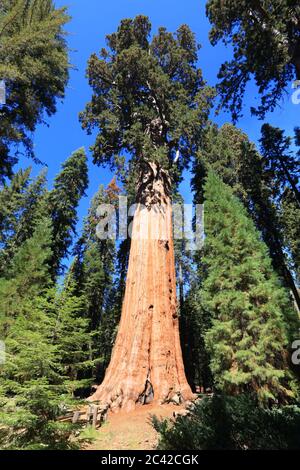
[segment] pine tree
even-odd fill
[[[1,326],[2,334],[5,336],[10,326],[22,311],[24,303],[33,298],[41,294],[50,285],[49,276],[49,263],[51,255],[51,249],[49,245],[51,240],[52,234],[51,222],[47,218],[43,218],[39,222],[31,238],[25,241],[19,249],[13,259],[10,269],[5,273],[5,277],[0,278]]]
[[[6,269],[17,250],[25,240],[31,237],[39,220],[48,214],[52,221],[53,231],[52,259],[50,263],[53,277],[63,272],[63,260],[68,254],[76,231],[77,215],[76,210],[88,184],[88,175],[86,155],[84,149],[79,149],[70,156],[63,164],[61,173],[56,177],[53,188],[49,193],[46,189],[46,175],[43,171],[36,179],[30,180],[30,168],[24,172],[21,170],[15,175],[10,184],[5,184],[0,194],[2,205],[0,213],[0,226],[2,230],[0,238],[0,269]]]
[[[102,240],[97,237],[97,225],[99,221],[97,210],[101,204],[115,203],[118,192],[112,190],[111,184],[106,191],[102,185],[93,198],[85,221],[82,235],[79,240],[75,249],[77,257],[74,268],[74,273],[77,280],[77,289],[84,299],[84,315],[88,323],[88,330],[91,334],[90,351],[90,358],[93,362],[92,375],[99,380],[103,379],[105,369],[108,365],[115,336],[117,323],[120,315],[122,294],[116,287],[118,281],[115,267],[116,257],[115,241],[108,239]]]
[[[262,402],[278,399],[282,401],[294,396],[293,385],[288,366],[287,353],[293,327],[299,326],[295,313],[290,307],[288,297],[273,271],[266,248],[242,204],[234,197],[231,189],[210,171],[205,184],[206,214],[206,254],[204,260],[207,272],[203,285],[202,294],[205,307],[211,313],[212,325],[205,334],[206,345],[211,355],[211,366],[216,388],[231,394],[249,391],[257,395]]]
[[[4,184],[3,188],[1,188],[0,195],[0,237],[1,249],[3,249],[5,243],[11,232],[15,230],[16,221],[16,212],[20,210],[22,203],[23,194],[29,184],[30,168],[28,168],[24,171],[20,169],[14,176],[9,184]]]
[[[261,147],[261,153],[264,159],[264,169],[268,176],[270,181],[269,186],[271,185],[274,193],[273,198],[276,199],[282,195],[286,188],[289,188],[293,193],[296,202],[300,209],[300,193],[298,189],[299,177],[299,167],[300,167],[298,159],[299,155],[294,155],[291,149],[292,139],[289,137],[285,137],[283,130],[273,127],[268,124],[264,124],[261,129],[261,137],[260,141]]]
[[[300,209],[298,205],[295,200],[294,194],[287,188],[281,198],[280,213],[280,221],[284,238],[285,246],[287,246],[289,254],[290,266],[291,270],[295,273],[299,283],[300,277]]]
[[[234,58],[222,64],[219,73],[220,82],[218,88],[221,99],[221,105],[230,110],[234,121],[241,115],[244,92],[247,84],[251,77],[255,79],[261,98],[261,103],[257,109],[251,108],[252,112],[263,118],[266,112],[274,109],[284,95],[285,90],[293,80],[300,79],[300,44],[299,29],[300,13],[298,0],[266,0],[262,1],[252,0],[208,0],[206,4],[207,15],[212,25],[210,36],[211,43],[214,45],[221,40],[226,44],[233,44]]]
[[[24,171],[21,170],[15,175],[9,185],[5,185],[0,194],[0,198],[2,205],[1,209],[0,222],[2,229],[0,239],[0,274],[8,269],[9,265],[15,254],[24,241],[30,238],[41,218],[45,216],[44,200],[46,193],[46,176],[44,171],[36,178],[32,180],[30,177],[30,168]]]
[[[56,9],[52,0],[2,0],[0,7],[0,76],[6,83],[6,105],[1,107],[0,114],[0,180],[6,176],[10,176],[13,164],[17,161],[17,157],[9,154],[12,147],[22,144],[25,148],[27,154],[34,158],[32,135],[38,123],[44,122],[45,114],[52,115],[56,110],[56,101],[63,98],[66,84],[68,80],[68,54],[65,39],[64,26],[69,19],[64,8]]]
[[[39,306],[42,300],[36,298],[22,305],[22,312],[18,316],[11,327],[9,333],[5,339],[6,351],[6,362],[0,371],[1,384],[0,393],[0,416],[2,427],[0,442],[1,448],[24,449],[43,449],[59,447],[60,436],[67,435],[67,428],[63,429],[55,422],[59,414],[59,401],[64,390],[63,381],[56,369],[59,365],[56,347],[49,340],[51,326],[48,318]]]
[[[50,217],[51,217],[53,226],[53,238],[51,266],[52,276],[53,279],[64,270],[63,260],[69,254],[69,250],[73,241],[73,237],[76,233],[77,214],[76,210],[80,200],[85,194],[88,182],[87,158],[83,147],[73,153],[63,164],[61,171],[55,179],[54,186],[50,192],[47,199],[47,205]]]
[[[72,264],[65,278],[64,284],[62,288],[57,287],[54,291],[53,296],[49,304],[50,308],[48,312],[49,317],[53,319],[53,343],[56,347],[59,355],[59,368],[60,372],[63,376],[68,378],[67,385],[69,391],[74,395],[78,394],[80,390],[90,384],[90,380],[82,380],[81,377],[93,364],[89,352],[89,347],[91,339],[91,334],[88,328],[88,320],[85,315],[85,300],[83,295],[78,295],[76,280],[74,274],[74,264]]]
[[[39,221],[32,236],[23,243],[14,257],[11,268],[4,279],[0,278],[0,324],[1,338],[5,340],[6,355],[5,362],[0,368],[0,419],[1,423],[0,442],[1,449],[29,449],[67,449],[76,447],[73,433],[74,429],[70,424],[58,422],[58,418],[65,413],[65,408],[71,404],[70,393],[77,386],[68,374],[70,368],[81,366],[83,338],[84,320],[75,318],[81,301],[73,298],[66,290],[57,293],[51,282],[49,261],[51,257],[52,234],[51,221],[45,217]]]
[[[299,252],[298,248],[299,244],[300,208],[299,175],[299,158],[300,152],[295,152],[291,151],[292,143],[292,138],[284,136],[284,131],[278,128],[274,128],[268,124],[264,124],[261,131],[262,135],[260,140],[265,178],[265,182],[271,195],[271,202],[277,209],[278,224],[280,227],[283,241],[289,264],[294,276],[299,279]]]
[[[232,187],[236,195],[243,201],[268,247],[274,267],[292,293],[299,310],[300,308],[300,298],[294,275],[295,271],[288,255],[291,251],[284,232],[280,206],[278,204],[282,195],[279,190],[282,184],[282,178],[278,179],[277,172],[270,171],[269,160],[261,156],[255,147],[244,133],[231,124],[226,124],[219,129],[214,125],[208,127],[203,140],[203,144],[193,167],[193,186],[195,193],[195,199],[197,203],[203,202],[203,179],[209,168],[218,174],[224,182]]]

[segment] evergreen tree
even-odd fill
[[[48,299],[48,316],[53,319],[53,343],[56,347],[59,355],[59,371],[63,376],[68,378],[67,383],[68,390],[73,394],[77,394],[83,388],[87,386],[86,381],[80,378],[93,364],[90,357],[89,351],[89,347],[91,339],[91,334],[88,329],[88,319],[84,316],[85,301],[84,296],[78,295],[76,280],[74,276],[74,263],[67,274],[62,288],[56,288],[50,303]],[[87,384],[90,385],[90,379]]]
[[[69,19],[64,8],[56,9],[52,0],[2,0],[0,6],[0,77],[6,81],[6,105],[1,107],[0,116],[0,182],[3,177],[11,175],[11,169],[17,158],[10,154],[11,146],[22,144],[25,148],[27,155],[34,158],[34,152],[32,140],[32,133],[35,129],[37,124],[43,122],[46,114],[49,116],[56,112],[56,101],[63,98],[69,70],[67,47],[64,36],[64,26]]]
[[[3,189],[0,193],[0,199],[2,203],[1,212],[1,226],[2,230],[0,238],[0,274],[3,270],[7,270],[15,254],[24,241],[28,239],[32,236],[36,226],[45,215],[44,198],[46,194],[46,181],[45,172],[42,172],[36,179],[30,180],[30,168],[24,172],[22,170],[15,175],[12,180],[10,185],[5,185]]]
[[[262,125],[262,135],[260,140],[265,179],[265,183],[270,191],[272,205],[277,208],[277,212],[278,224],[281,229],[282,238],[287,258],[291,269],[295,277],[299,279],[299,242],[300,208],[299,175],[299,158],[300,152],[291,152],[292,138],[284,136],[284,131],[266,124]]]
[[[207,120],[214,93],[204,82],[201,71],[197,66],[197,46],[194,35],[187,25],[182,25],[173,35],[162,28],[150,39],[151,25],[148,18],[140,15],[133,19],[123,19],[117,31],[107,37],[107,49],[102,49],[99,58],[95,53],[90,57],[87,74],[94,94],[80,117],[83,128],[90,133],[95,129],[99,131],[92,149],[95,164],[109,165],[120,174],[126,173],[128,183],[135,186],[135,200],[139,205],[134,217],[133,227],[136,232],[139,226],[160,227],[170,238],[164,245],[166,249],[162,251],[163,244],[149,239],[142,247],[138,237],[132,237],[127,281],[120,324],[112,358],[103,383],[91,398],[107,403],[111,406],[134,407],[138,401],[145,402],[155,395],[156,399],[171,400],[175,389],[182,399],[191,397],[191,391],[186,380],[181,356],[176,308],[176,284],[172,234],[170,228],[172,187],[180,180],[181,170],[186,167],[200,145],[203,128]],[[165,369],[159,366],[168,354],[170,367]],[[157,275],[157,262],[168,268],[160,270],[161,280]],[[165,218],[156,206],[165,205]],[[161,330],[151,326],[160,321]],[[143,212],[141,205],[146,206],[149,211]],[[126,162],[121,157],[130,155]],[[138,299],[143,298],[142,306]],[[134,335],[128,333],[132,328]],[[156,383],[151,383],[152,376]]]
[[[84,225],[83,233],[77,244],[75,251],[78,257],[74,267],[74,274],[77,279],[77,289],[81,294],[84,300],[84,315],[88,323],[88,330],[91,334],[90,343],[90,358],[93,362],[93,374],[99,380],[103,379],[104,372],[108,364],[115,337],[116,328],[120,315],[122,295],[116,287],[117,280],[115,267],[116,259],[115,241],[108,239],[102,240],[97,237],[97,225],[99,221],[97,210],[101,204],[115,203],[117,194],[110,186],[105,191],[102,185],[93,198]]]
[[[20,169],[14,176],[9,184],[4,184],[4,185],[0,192],[0,236],[1,250],[4,247],[5,243],[11,232],[15,231],[16,219],[16,214],[22,206],[23,194],[29,184],[30,172],[30,168],[28,168],[24,171]]]
[[[278,128],[274,128],[268,124],[263,124],[261,131],[262,135],[260,140],[261,148],[261,153],[264,159],[264,169],[270,180],[269,185],[273,190],[273,198],[275,199],[281,196],[284,192],[286,188],[289,188],[293,193],[296,202],[300,209],[300,193],[298,189],[299,171],[299,162],[298,158],[300,153],[295,155],[290,151],[292,139],[284,136],[284,131]]]
[[[6,361],[0,370],[1,385],[0,390],[0,411],[1,429],[0,444],[2,449],[56,449],[68,447],[68,438],[70,434],[70,429],[68,425],[62,425],[56,421],[61,414],[60,405],[62,401],[62,395],[67,392],[64,383],[64,378],[59,373],[59,356],[56,346],[50,342],[50,337],[53,326],[45,312],[40,306],[45,304],[44,300],[36,297],[22,305],[22,313],[19,313],[5,339],[6,353]]]
[[[203,247],[185,257],[190,266],[189,270],[187,283],[185,286],[185,293],[180,312],[180,320],[183,355],[187,377],[192,388],[196,392],[209,390],[212,386],[212,378],[209,363],[209,356],[204,339],[204,333],[211,325],[211,316],[205,307],[203,302],[201,289],[205,275],[205,269],[202,261],[203,257]]]
[[[50,216],[52,220],[53,230],[53,240],[52,251],[53,253],[50,265],[53,279],[64,270],[63,261],[68,254],[76,231],[77,215],[76,210],[80,200],[85,193],[88,183],[88,179],[87,158],[83,147],[73,153],[63,164],[61,171],[55,179],[54,186],[50,192],[47,199],[47,205]]]
[[[273,407],[271,410],[261,406],[252,396],[242,395],[235,397],[215,394],[210,398],[206,397],[195,404],[187,417],[180,416],[173,423],[153,417],[152,423],[159,436],[158,450],[180,450],[238,450],[242,452],[254,450],[299,450],[300,442],[298,430],[300,422],[300,408],[296,406]]]
[[[76,381],[76,371],[82,367],[85,358],[84,347],[86,337],[84,320],[76,317],[82,306],[81,300],[73,296],[72,288],[66,285],[64,289],[57,292],[51,282],[49,261],[51,257],[52,234],[51,221],[44,217],[38,223],[32,237],[23,242],[13,259],[12,265],[5,278],[0,278],[0,324],[1,338],[5,340],[6,355],[5,362],[0,368],[0,418],[1,422],[0,443],[1,449],[65,449],[76,448],[73,432],[75,427],[67,423],[61,423],[58,418],[65,414],[66,408],[72,404],[70,395],[79,385]]]
[[[298,284],[300,280],[300,209],[298,205],[295,200],[294,194],[287,188],[281,198],[280,213],[280,223],[281,223],[285,246],[288,247],[289,258],[290,262],[290,267],[297,277]]]
[[[231,61],[227,61],[221,66],[218,77],[220,81],[218,88],[221,98],[221,104],[230,111],[235,121],[241,114],[244,92],[248,81],[253,76],[261,96],[261,103],[257,109],[251,108],[253,112],[262,118],[267,111],[273,110],[283,96],[286,89],[294,79],[300,79],[300,36],[299,32],[300,12],[298,0],[265,0],[261,1],[253,0],[208,0],[206,6],[207,14],[212,26],[210,37],[211,42],[214,46],[220,39],[226,44],[232,44],[234,57]]]
[[[43,218],[39,222],[34,232],[32,237],[25,241],[19,249],[13,259],[10,269],[5,273],[5,277],[0,278],[0,290],[1,314],[0,321],[2,334],[5,336],[10,326],[22,311],[28,300],[32,299],[41,294],[50,285],[49,274],[49,263],[51,255],[51,250],[50,246],[52,234],[51,223],[48,218]]]
[[[205,334],[206,345],[211,355],[211,367],[216,388],[231,394],[249,391],[257,395],[262,402],[278,399],[283,401],[294,396],[293,383],[288,368],[287,352],[293,329],[300,324],[289,304],[288,297],[273,271],[266,247],[260,239],[259,235],[241,203],[232,195],[232,190],[210,171],[205,184],[206,214],[206,252],[204,260],[207,272],[202,291],[203,301],[212,318],[212,324]]]
[[[214,125],[207,127],[202,147],[194,164],[193,171],[193,186],[195,193],[195,201],[199,203],[203,202],[203,183],[206,172],[210,168],[220,176],[224,182],[232,187],[236,195],[243,201],[268,247],[274,267],[287,286],[291,291],[300,310],[300,299],[294,275],[295,271],[293,267],[295,261],[290,262],[290,255],[291,251],[286,243],[287,239],[284,232],[280,206],[278,205],[281,195],[279,191],[282,183],[278,179],[277,172],[270,171],[269,160],[261,156],[245,134],[231,124],[226,124],[219,129]]]
[[[24,172],[21,170],[15,175],[10,184],[5,184],[0,194],[2,205],[0,213],[0,226],[2,230],[0,238],[0,269],[6,269],[17,250],[25,240],[31,237],[39,220],[48,214],[52,221],[53,231],[52,259],[50,263],[53,278],[63,271],[63,259],[68,255],[76,230],[77,216],[76,212],[80,199],[84,195],[88,182],[88,174],[86,156],[83,148],[75,152],[64,162],[61,173],[56,177],[53,188],[49,193],[46,189],[46,176],[44,171],[34,180],[30,180],[30,168]]]

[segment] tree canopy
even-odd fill
[[[53,0],[2,0],[0,6],[0,78],[6,81],[6,105],[0,108],[0,182],[3,177],[11,175],[12,167],[18,157],[16,150],[23,150],[29,156],[34,158],[34,150],[32,140],[32,133],[38,124],[45,121],[45,115],[49,116],[55,113],[57,100],[63,98],[69,74],[68,50],[65,38],[64,26],[69,19],[65,8],[55,8]]]
[[[261,97],[261,104],[256,108],[251,108],[251,112],[262,118],[267,111],[273,111],[283,97],[287,87],[291,85],[293,80],[300,79],[300,8],[298,0],[208,0],[206,6],[207,15],[212,25],[210,33],[210,41],[214,45],[221,40],[226,44],[233,46],[233,59],[222,64],[218,77],[220,81],[218,87],[222,106],[230,111],[235,122],[241,114],[246,85],[252,76],[255,80]]]
[[[213,96],[213,90],[205,85],[201,71],[197,66],[197,46],[194,35],[187,25],[182,25],[174,35],[162,27],[150,40],[151,24],[146,16],[138,16],[134,19],[123,19],[116,32],[107,36],[107,49],[102,49],[99,56],[93,54],[89,61],[87,73],[93,92],[92,100],[88,103],[80,118],[83,127],[90,133],[97,128],[98,134],[92,149],[95,164],[108,164],[117,169],[121,162],[120,157],[126,153],[131,155],[131,169],[148,161],[153,161],[168,170],[172,168],[177,153],[181,157],[176,167],[183,168],[195,152],[199,144],[202,128],[207,119]]]

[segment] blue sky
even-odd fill
[[[160,25],[166,26],[168,30],[175,31],[182,23],[187,23],[195,33],[198,41],[202,46],[199,55],[199,64],[202,68],[204,77],[210,85],[215,85],[220,64],[226,59],[230,58],[230,51],[221,44],[215,47],[211,46],[208,39],[208,34],[210,26],[205,15],[205,0],[187,0],[183,1],[173,0],[74,0],[69,4],[64,0],[56,0],[56,6],[62,6],[67,5],[72,19],[67,28],[69,33],[68,42],[71,52],[71,63],[77,68],[71,71],[71,76],[64,102],[58,104],[58,111],[52,118],[48,119],[49,126],[39,126],[34,137],[36,156],[48,165],[49,187],[58,172],[61,164],[74,150],[85,145],[87,152],[94,138],[85,134],[81,129],[78,119],[78,113],[84,109],[86,102],[90,99],[91,91],[85,77],[86,64],[90,55],[105,46],[105,35],[115,31],[121,19],[125,17],[133,17],[140,13],[149,16],[153,26],[154,33]],[[293,105],[291,101],[291,88],[285,101],[280,108],[266,117],[266,121],[276,126],[286,129],[288,134],[292,134],[294,128],[299,122],[299,115],[300,105]],[[108,170],[93,165],[89,153],[89,173],[90,183],[86,198],[82,200],[78,211],[79,219],[79,231],[83,218],[87,212],[90,199],[96,191],[100,184],[107,185],[113,176]],[[262,123],[248,113],[249,106],[256,103],[256,89],[251,83],[247,91],[244,116],[237,125],[246,132],[253,141],[257,141]],[[192,201],[189,184],[189,178],[187,172],[185,181],[181,187],[182,193],[187,203]],[[219,124],[230,121],[229,114],[222,113],[214,120]],[[40,171],[41,167],[34,166],[30,161],[24,159],[20,162],[23,167],[33,165],[35,175]]]

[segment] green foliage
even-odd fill
[[[280,213],[279,215],[283,233],[285,246],[288,247],[289,256],[290,264],[292,270],[296,275],[299,283],[300,277],[300,208],[295,199],[294,195],[290,189],[286,189],[281,199],[280,209]]]
[[[11,235],[11,233],[16,231],[17,221],[17,215],[23,206],[24,194],[26,192],[29,182],[30,170],[29,168],[24,171],[20,169],[13,177],[9,185],[5,184],[0,192],[0,229],[1,257],[7,241]]]
[[[66,377],[65,370],[61,370],[66,361],[66,339],[78,340],[78,334],[74,334],[72,328],[75,326],[68,321],[58,308],[58,315],[51,315],[52,309],[50,284],[49,261],[51,253],[51,222],[45,218],[40,220],[32,236],[23,243],[12,260],[12,265],[5,278],[0,278],[0,324],[1,338],[5,341],[6,355],[5,363],[0,366],[0,417],[1,423],[0,444],[3,449],[61,449],[74,447],[70,440],[74,429],[68,425],[58,422],[58,417],[64,414],[63,403],[68,403]],[[65,333],[70,334],[70,338],[65,338],[62,332],[62,319],[58,326],[56,321],[59,316],[65,321]],[[65,303],[63,313],[70,308],[69,301]],[[59,342],[55,335],[59,328],[61,334]],[[68,359],[72,365],[76,356]],[[74,353],[74,347],[69,349]]]
[[[187,294],[182,306],[180,313],[180,327],[182,342],[182,349],[186,375],[189,383],[193,390],[199,386],[204,392],[212,388],[213,383],[211,371],[209,365],[210,357],[204,341],[205,334],[211,326],[211,317],[210,312],[206,310],[203,303],[201,287],[202,283],[202,279],[197,275],[192,281],[190,285],[190,289]]]
[[[40,219],[45,216],[44,197],[46,193],[46,177],[44,171],[34,180],[30,179],[30,169],[23,171],[21,170],[14,175],[9,185],[5,184],[3,188],[0,192],[0,199],[1,203],[0,218],[1,233],[0,238],[0,273],[7,271],[12,259],[23,242],[31,237]]]
[[[203,203],[203,182],[208,169],[212,169],[225,183],[232,187],[235,194],[242,200],[267,246],[275,269],[292,293],[300,309],[300,299],[295,280],[295,272],[297,268],[297,254],[290,248],[293,243],[295,248],[294,235],[297,225],[291,226],[292,221],[286,217],[286,222],[289,226],[288,231],[285,230],[282,204],[286,194],[292,189],[286,177],[283,180],[283,172],[278,173],[278,157],[275,162],[273,156],[268,152],[264,152],[264,156],[260,155],[246,135],[234,126],[230,124],[226,124],[219,129],[215,125],[207,126],[202,147],[195,160],[193,170],[193,188],[195,192],[195,199],[197,203]],[[291,159],[290,155],[287,155],[289,163],[295,169],[295,158]],[[298,210],[294,212],[295,221],[298,220]],[[294,177],[294,169],[291,177]],[[294,207],[297,202],[295,198]]]
[[[260,141],[264,167],[265,181],[271,195],[271,200],[273,204],[277,209],[277,216],[278,224],[289,265],[295,277],[299,276],[299,242],[300,210],[299,173],[299,158],[300,152],[291,151],[292,143],[292,139],[285,136],[283,130],[264,124],[262,127],[262,135]]]
[[[300,408],[296,406],[286,406],[281,408],[263,409],[252,397],[242,395],[238,397],[216,396],[205,398],[195,404],[190,417],[178,417],[173,425],[169,422],[152,417],[152,421],[155,428],[160,434],[160,438],[158,448],[162,450],[242,450],[273,450],[300,449],[299,427],[300,423]]]
[[[76,281],[74,277],[74,271],[72,265],[66,277],[63,288],[54,290],[50,298],[44,308],[50,318],[53,318],[53,343],[56,347],[59,355],[59,371],[67,379],[66,384],[69,393],[77,395],[77,391],[83,388],[87,385],[85,380],[81,378],[85,371],[93,366],[93,362],[90,356],[90,350],[91,334],[88,328],[88,319],[85,318],[85,300],[83,296],[78,295]]]
[[[6,80],[7,98],[7,105],[1,108],[0,115],[0,159],[1,163],[0,172],[0,178],[11,175],[11,168],[17,159],[8,154],[12,146],[23,145],[27,154],[34,158],[34,152],[32,140],[32,133],[35,129],[37,124],[44,121],[45,114],[52,115],[56,110],[56,100],[64,98],[64,91],[68,78],[68,71],[69,67],[67,48],[64,37],[64,26],[69,19],[64,8],[56,9],[52,0],[5,0],[1,2],[0,11],[0,78]]]
[[[230,110],[234,121],[241,115],[244,92],[247,84],[251,77],[255,79],[261,98],[261,103],[257,109],[251,108],[252,112],[262,118],[267,111],[273,110],[283,96],[286,89],[296,78],[300,79],[300,37],[299,32],[300,8],[297,0],[265,0],[261,1],[253,0],[208,0],[206,6],[207,14],[212,26],[210,33],[210,41],[214,45],[221,40],[227,45],[231,44],[233,48],[233,60],[224,62],[220,69],[219,74],[220,83],[217,87],[221,97],[221,105]]]
[[[76,211],[80,200],[85,193],[88,183],[87,161],[84,149],[82,148],[73,153],[62,165],[62,170],[55,180],[53,189],[49,192],[46,188],[46,176],[44,171],[36,179],[30,180],[30,169],[16,173],[9,184],[5,183],[0,193],[1,208],[0,213],[0,226],[1,230],[0,241],[0,273],[7,269],[15,253],[25,240],[31,237],[40,219],[48,215],[51,219],[52,227],[52,253],[50,262],[52,277],[53,279],[64,270],[63,260],[69,253],[69,249],[73,241],[73,237],[76,233],[77,213]]]
[[[211,315],[212,325],[205,335],[205,342],[211,357],[210,364],[216,388],[231,394],[241,393],[250,390],[255,393],[260,401],[265,402],[269,400],[283,400],[294,396],[292,379],[288,370],[287,353],[290,338],[288,334],[299,325],[285,290],[280,284],[272,269],[270,260],[266,248],[242,204],[232,195],[232,190],[219,180],[214,174],[210,172],[205,183],[206,241],[205,256],[203,260],[207,273],[203,284],[202,295],[204,305]]]
[[[0,444],[2,449],[58,449],[71,448],[75,446],[69,440],[75,429],[68,424],[59,422],[58,418],[65,414],[66,407],[70,399],[67,395],[68,389],[64,376],[60,373],[61,363],[61,353],[58,345],[53,342],[54,321],[46,314],[44,298],[37,297],[33,300],[23,301],[22,307],[5,338],[6,354],[6,363],[0,367],[0,419],[1,423]]]
[[[119,319],[121,310],[122,292],[117,287],[118,278],[115,266],[116,262],[116,250],[114,241],[107,239],[103,240],[97,237],[97,225],[100,220],[97,214],[97,208],[102,204],[114,203],[116,194],[112,194],[110,190],[105,190],[101,185],[99,189],[92,199],[87,218],[85,220],[83,232],[75,248],[77,258],[74,265],[74,275],[77,281],[77,291],[82,296],[84,304],[84,317],[87,321],[90,334],[90,349],[91,369],[89,375],[90,379],[96,376],[99,381],[103,378],[105,370],[108,365]]]
[[[94,96],[80,117],[83,128],[90,133],[95,129],[99,130],[95,144],[92,148],[95,164],[108,164],[120,171],[120,155],[125,151],[131,155],[131,164],[127,171],[135,171],[143,161],[153,161],[167,169],[171,168],[176,152],[180,151],[182,157],[179,163],[179,169],[185,166],[199,145],[202,127],[207,119],[213,96],[213,90],[206,86],[201,72],[197,67],[197,46],[194,35],[187,25],[182,25],[175,34],[171,34],[161,27],[155,36],[149,41],[151,26],[148,17],[138,16],[134,19],[123,19],[117,31],[107,37],[108,48],[102,50],[99,57],[94,53],[89,60],[87,73]],[[174,165],[174,175],[178,170]]]
[[[24,242],[17,252],[12,261],[11,268],[7,270],[4,277],[0,278],[0,317],[1,333],[5,335],[11,323],[23,310],[29,301],[36,296],[42,293],[50,284],[49,273],[49,262],[51,253],[50,246],[52,232],[50,222],[47,218],[43,218],[39,223],[32,237]]]
[[[255,196],[261,191],[262,177],[262,165],[261,158],[255,147],[249,140],[246,134],[231,124],[227,123],[220,128],[213,124],[207,126],[201,147],[194,162],[193,169],[193,187],[195,194],[195,200],[198,204],[203,202],[203,184],[205,175],[209,169],[213,170],[224,182],[233,188],[234,192],[246,205],[249,209],[253,206]]]
[[[80,199],[84,196],[88,183],[88,178],[87,159],[84,148],[81,148],[76,151],[63,163],[61,173],[55,178],[54,187],[49,193],[46,204],[53,224],[53,237],[51,267],[53,280],[59,274],[61,274],[64,268],[63,264],[63,260],[69,253],[73,238],[76,233],[77,214],[76,212]]]
[[[297,188],[299,171],[299,162],[297,156],[291,150],[292,139],[289,137],[285,137],[283,130],[273,127],[268,124],[263,124],[261,131],[262,135],[260,140],[261,148],[261,153],[264,159],[264,170],[270,180],[269,186],[272,186],[275,198],[281,195],[287,186],[294,192],[294,196],[300,208],[300,194]]]

